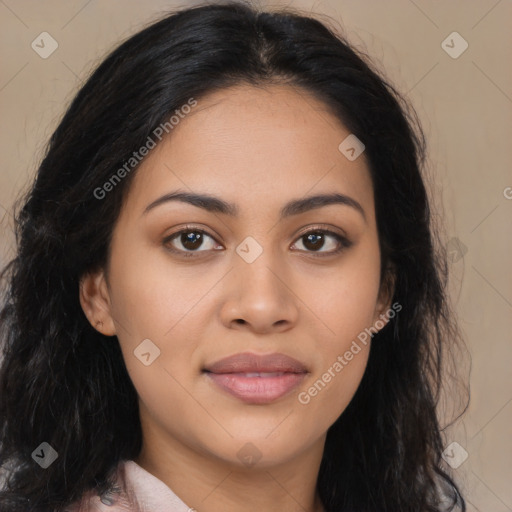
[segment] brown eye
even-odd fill
[[[180,253],[184,256],[193,256],[193,252],[205,252],[214,249],[216,245],[215,240],[203,230],[186,228],[167,237],[163,242],[166,247],[173,252]]]
[[[304,246],[309,250],[315,251],[320,249],[324,246],[325,242],[325,235],[320,232],[312,232],[302,236],[303,241],[304,239]]]
[[[330,255],[335,254],[352,245],[348,239],[332,231],[316,229],[312,231],[302,234],[298,240],[301,242],[303,247],[306,252],[316,252],[322,255]],[[294,245],[297,245],[297,241]]]
[[[185,232],[181,234],[179,240],[183,247],[188,250],[195,250],[199,248],[203,242],[203,237],[202,233],[198,232]]]

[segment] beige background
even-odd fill
[[[407,93],[421,117],[430,145],[429,159],[435,182],[433,191],[445,214],[446,239],[453,251],[451,291],[472,358],[471,405],[463,420],[447,431],[446,446],[455,440],[470,456],[452,473],[467,495],[469,511],[494,512],[512,511],[512,433],[512,361],[511,326],[512,310],[511,233],[512,195],[512,34],[512,2],[508,0],[466,1],[403,0],[329,1],[296,0],[292,2],[260,2],[261,7],[287,5],[332,17],[354,44],[369,53],[402,92]],[[83,79],[112,46],[170,9],[199,2],[112,0],[76,0],[70,1],[0,0],[0,41],[2,65],[0,71],[0,159],[0,264],[13,254],[12,220],[8,213],[16,196],[32,177],[47,140]],[[43,31],[50,33],[60,46],[49,58],[43,59],[30,47],[33,40]],[[456,60],[448,55],[440,44],[455,30],[470,44]],[[448,454],[459,457],[462,449],[457,447]]]

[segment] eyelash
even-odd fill
[[[323,227],[320,225],[303,232],[298,236],[297,241],[312,233],[317,233],[326,234],[333,237],[338,241],[339,245],[337,249],[327,252],[303,251],[312,254],[316,257],[328,257],[338,254],[352,246],[352,242],[345,237],[329,229]],[[171,252],[186,258],[195,257],[199,257],[197,253],[206,252],[209,251],[184,251],[180,249],[177,249],[168,245],[175,238],[184,233],[200,233],[206,235],[216,241],[214,237],[204,230],[191,226],[185,226],[184,228],[166,237],[163,241],[163,245]]]

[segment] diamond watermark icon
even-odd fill
[[[149,339],[145,339],[138,345],[134,351],[134,355],[146,366],[150,365],[159,357],[161,352],[157,345],[156,345]]]
[[[454,31],[445,38],[441,44],[442,49],[452,58],[455,59],[459,58],[466,50],[469,46],[468,43],[458,32]]]
[[[33,451],[31,455],[34,461],[39,464],[41,468],[45,469],[49,467],[58,457],[58,453],[54,450],[52,446],[46,442],[43,442]]]
[[[365,150],[365,146],[359,138],[354,134],[350,134],[339,144],[338,149],[349,161],[353,161],[357,159]]]
[[[236,251],[238,255],[248,263],[254,262],[262,253],[263,249],[259,243],[252,237],[248,236],[237,246]]]
[[[447,248],[448,258],[451,263],[455,263],[464,257],[468,250],[467,246],[460,241],[457,237],[453,237],[448,241]]]
[[[59,46],[56,40],[47,32],[42,32],[32,41],[31,46],[32,48],[41,58],[46,59],[51,56],[58,47]]]
[[[464,463],[468,457],[468,453],[461,445],[456,442],[452,442],[442,453],[442,458],[454,469],[456,469]]]
[[[252,443],[248,442],[237,452],[237,456],[242,463],[248,467],[254,466],[261,458],[262,454],[258,448]]]

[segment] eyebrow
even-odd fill
[[[151,210],[167,202],[176,201],[184,202],[211,212],[227,215],[238,218],[239,210],[237,204],[229,203],[213,195],[186,192],[176,191],[165,194],[148,205],[144,210],[143,215],[147,214]],[[322,194],[292,200],[285,204],[280,212],[279,218],[281,220],[287,217],[300,214],[310,210],[319,208],[330,205],[337,204],[348,206],[359,212],[366,222],[366,215],[364,210],[360,203],[351,197],[344,194],[336,193]]]

